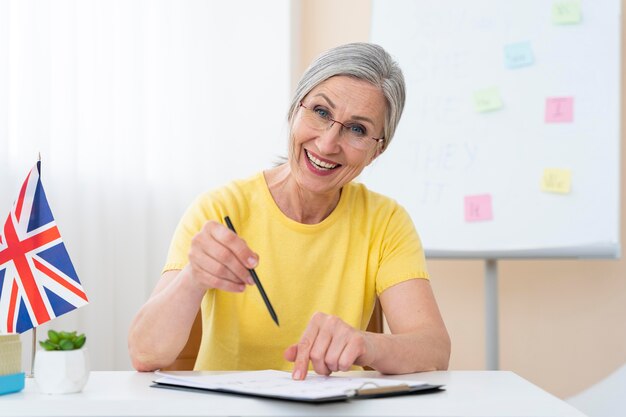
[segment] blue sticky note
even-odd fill
[[[505,61],[507,68],[512,69],[528,66],[534,64],[534,59],[530,42],[522,42],[520,43],[510,44],[506,45],[504,49]]]

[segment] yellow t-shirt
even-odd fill
[[[187,264],[191,239],[208,220],[222,221],[226,214],[230,217],[238,233],[259,256],[259,264],[255,269],[280,321],[280,328],[274,324],[256,287],[248,286],[243,293],[232,293],[219,290],[208,290],[202,302],[203,334],[195,370],[215,370],[292,369],[292,364],[284,360],[283,352],[290,344],[297,343],[313,314],[317,311],[337,316],[355,328],[365,329],[371,317],[376,295],[393,285],[414,278],[428,278],[422,246],[409,215],[401,206],[391,199],[370,191],[363,184],[351,183],[343,187],[339,203],[333,212],[318,225],[301,224],[285,216],[275,203],[269,191],[263,174],[259,173],[249,179],[236,181],[220,189],[201,195],[186,211],[174,234],[164,271],[184,268]]]

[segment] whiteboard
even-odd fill
[[[620,256],[619,225],[620,1],[614,0],[571,2],[555,6],[571,8],[553,10],[556,2],[541,0],[440,0],[396,1],[377,0],[373,2],[371,40],[383,46],[401,64],[407,84],[407,101],[402,119],[390,148],[367,168],[359,179],[371,189],[394,198],[409,210],[429,257],[454,258],[521,258],[596,257],[611,258]]]

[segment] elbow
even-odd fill
[[[152,364],[150,362],[138,357],[133,357],[131,354],[131,363],[134,369],[138,371],[139,372],[150,372],[155,370],[159,368],[157,367],[156,367]]]
[[[447,371],[449,367],[449,360],[450,356],[449,354],[446,356],[442,357],[437,365],[435,370],[440,371]]]
[[[449,334],[445,331],[441,338],[441,345],[439,350],[440,356],[437,362],[436,370],[444,371],[448,370],[451,353],[451,340]]]
[[[148,366],[150,365],[136,360],[132,360],[132,365],[135,370],[139,372],[150,372],[154,371],[159,368],[152,369],[154,368],[150,366]]]
[[[167,361],[166,355],[157,353],[159,352],[142,350],[139,346],[135,346],[134,344],[129,342],[128,347],[131,363],[134,369],[140,372],[150,372],[167,366],[171,364],[174,360]]]
[[[135,332],[131,329],[128,336],[127,345],[129,355],[132,367],[139,372],[151,372],[171,364],[175,359],[175,358],[168,362],[167,361],[167,355],[163,352],[153,343],[147,342],[145,338]]]
[[[155,360],[155,358],[150,355],[144,354],[133,354],[131,351],[130,357],[133,368],[139,372],[151,372],[169,365],[171,363],[165,363],[162,361]]]
[[[416,368],[412,370],[413,372],[436,371],[448,371],[451,354],[451,340],[447,332],[444,328],[435,338],[431,339],[431,347],[428,352],[427,357],[430,359],[426,360],[422,357],[416,365]]]
[[[149,372],[159,368],[155,368],[148,358],[148,356],[135,351],[130,345],[129,348],[129,352],[132,366],[136,370],[140,372]]]

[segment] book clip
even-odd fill
[[[370,381],[363,383],[360,387],[346,391],[346,395],[351,397],[356,396],[362,396],[381,395],[392,393],[406,392],[410,391],[410,387],[405,384],[401,384],[390,386],[380,386],[373,382]]]

